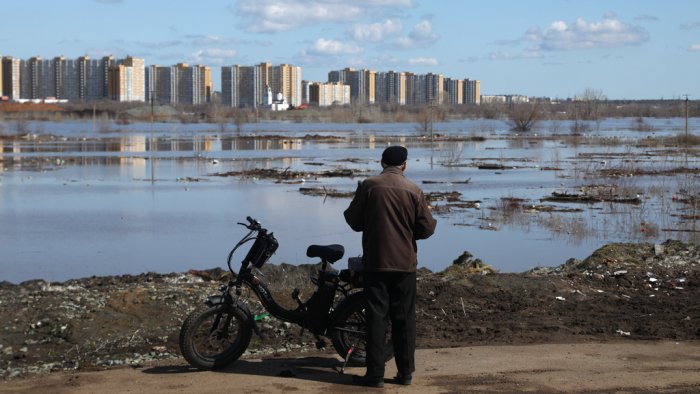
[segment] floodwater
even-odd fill
[[[0,280],[15,282],[38,278],[54,281],[96,275],[180,272],[224,266],[229,249],[246,233],[237,223],[252,215],[276,235],[281,245],[271,262],[298,264],[316,262],[304,256],[308,244],[344,244],[347,257],[361,254],[360,235],[347,228],[342,215],[350,199],[301,195],[299,187],[322,187],[351,192],[361,178],[305,178],[303,185],[253,177],[216,176],[231,171],[273,169],[317,172],[348,167],[370,175],[380,171],[378,160],[385,146],[398,143],[410,148],[406,175],[427,193],[459,191],[463,200],[480,201],[481,207],[440,210],[436,235],[419,243],[419,265],[435,271],[444,269],[465,250],[502,272],[520,272],[539,266],[556,266],[571,258],[583,259],[608,242],[661,242],[668,238],[695,241],[696,219],[681,219],[688,207],[678,203],[678,195],[699,195],[696,176],[691,174],[604,179],[592,177],[600,168],[698,168],[697,153],[680,155],[678,151],[639,142],[684,133],[684,119],[644,119],[647,132],[636,131],[639,119],[612,119],[592,124],[582,136],[570,137],[571,122],[544,122],[539,129],[523,136],[507,131],[506,123],[495,120],[467,120],[435,124],[436,134],[471,139],[430,143],[428,138],[419,138],[414,124],[314,124],[279,122],[247,124],[241,130],[212,124],[141,123],[124,126],[89,122],[32,122],[27,126],[34,138],[3,140],[0,167]],[[596,184],[614,184],[640,196],[642,204],[597,203],[593,204],[540,203],[554,191],[565,191]],[[574,212],[541,212],[524,209],[514,213],[504,207],[503,198],[517,198],[524,205],[548,204],[561,208],[579,208]],[[478,169],[482,163],[504,165],[504,169]],[[700,119],[692,118],[688,129],[699,130]],[[12,135],[12,124],[7,122],[0,130]],[[346,258],[335,264],[345,267]]]

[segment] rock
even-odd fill
[[[654,252],[655,256],[659,256],[663,254],[664,254],[665,249],[664,245],[660,244],[655,244],[654,247]]]

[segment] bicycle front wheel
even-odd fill
[[[238,359],[248,347],[252,336],[252,323],[249,315],[237,305],[221,305],[202,307],[192,312],[184,322],[180,332],[179,344],[182,355],[192,366],[208,370],[220,368],[230,364]]]

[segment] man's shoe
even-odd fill
[[[410,374],[405,375],[399,374],[397,374],[392,380],[393,383],[401,385],[411,385],[412,381],[412,375]]]
[[[353,383],[357,385],[368,387],[383,388],[384,386],[384,379],[380,377],[357,376],[353,376]]]

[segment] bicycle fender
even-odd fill
[[[354,304],[361,299],[365,299],[366,295],[362,292],[356,292],[351,294],[344,299],[339,302],[335,307],[330,317],[331,323],[335,322],[336,318],[341,312],[341,311],[349,306]]]
[[[258,337],[262,339],[262,334],[253,316],[248,307],[244,304],[240,302],[235,302],[234,306],[240,309],[246,316],[251,323],[254,331],[258,336]],[[205,302],[205,304],[209,306],[213,306],[227,304],[226,297],[219,295],[214,296],[209,296]]]

